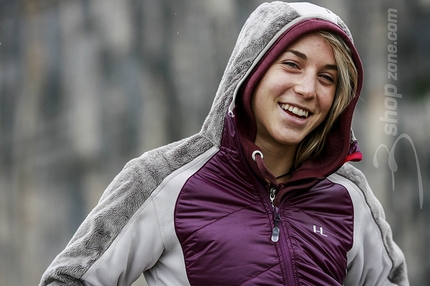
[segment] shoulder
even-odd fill
[[[345,180],[349,181],[354,184],[362,190],[366,189],[368,185],[367,182],[366,178],[362,171],[355,167],[351,164],[350,163],[346,163],[333,174],[335,174],[341,177]]]
[[[383,224],[385,219],[383,208],[379,201],[374,194],[363,172],[351,164],[346,162],[344,165],[328,178],[328,179],[344,186],[348,191],[354,204],[355,214],[360,214],[361,217],[366,213],[375,220],[379,224]]]
[[[127,162],[121,172],[116,176],[103,195],[102,199],[111,195],[112,191],[122,187],[127,186],[127,190],[139,190],[139,193],[145,194],[147,198],[155,188],[156,189],[161,183],[165,179],[177,170],[191,163],[204,153],[213,148],[213,144],[203,137],[197,134],[182,140],[145,152],[142,155]]]
[[[348,184],[353,187],[355,193],[356,200],[360,200],[363,205],[365,205],[369,212],[379,225],[383,225],[386,224],[385,219],[385,214],[382,206],[370,187],[366,178],[362,171],[358,169],[349,163],[345,163],[335,174],[344,182]],[[351,187],[350,192],[351,194]]]

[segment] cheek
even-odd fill
[[[329,92],[331,93],[328,93],[324,96],[320,98],[320,104],[321,112],[324,116],[325,117],[327,115],[331,108],[334,101],[334,92]]]
[[[272,87],[264,77],[257,85],[251,98],[251,107],[254,114],[256,121],[260,121],[264,118],[266,114],[270,113],[270,105],[272,101]]]
[[[257,90],[252,96],[251,101],[251,107],[254,117],[255,122],[257,125],[257,129],[260,124],[261,126],[261,120],[263,120],[264,108],[264,102],[261,95]]]

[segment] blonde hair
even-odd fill
[[[325,120],[314,130],[299,144],[294,163],[294,170],[306,160],[312,157],[316,157],[322,152],[326,138],[336,120],[347,107],[355,96],[357,88],[358,76],[358,72],[353,60],[350,49],[349,48],[341,37],[335,33],[324,31],[318,31],[317,34],[323,37],[332,48],[338,70],[338,84],[336,90],[334,99],[330,110]]]

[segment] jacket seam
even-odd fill
[[[115,245],[118,244],[121,239],[129,228],[135,221],[140,214],[145,210],[147,206],[151,204],[152,200],[152,193],[151,196],[147,198],[143,204],[136,210],[132,216],[127,222],[121,229],[120,231],[112,241],[111,243],[99,257],[99,258],[94,261],[94,262],[88,269],[81,277],[81,279],[86,279],[83,277],[89,277],[95,270],[99,268],[107,258],[108,255],[112,250]],[[155,210],[155,205],[154,208]]]

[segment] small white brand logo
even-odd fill
[[[316,233],[317,233],[323,236],[327,237],[327,236],[324,232],[322,227],[320,227],[322,226],[318,227],[315,225],[313,225],[313,232]]]

